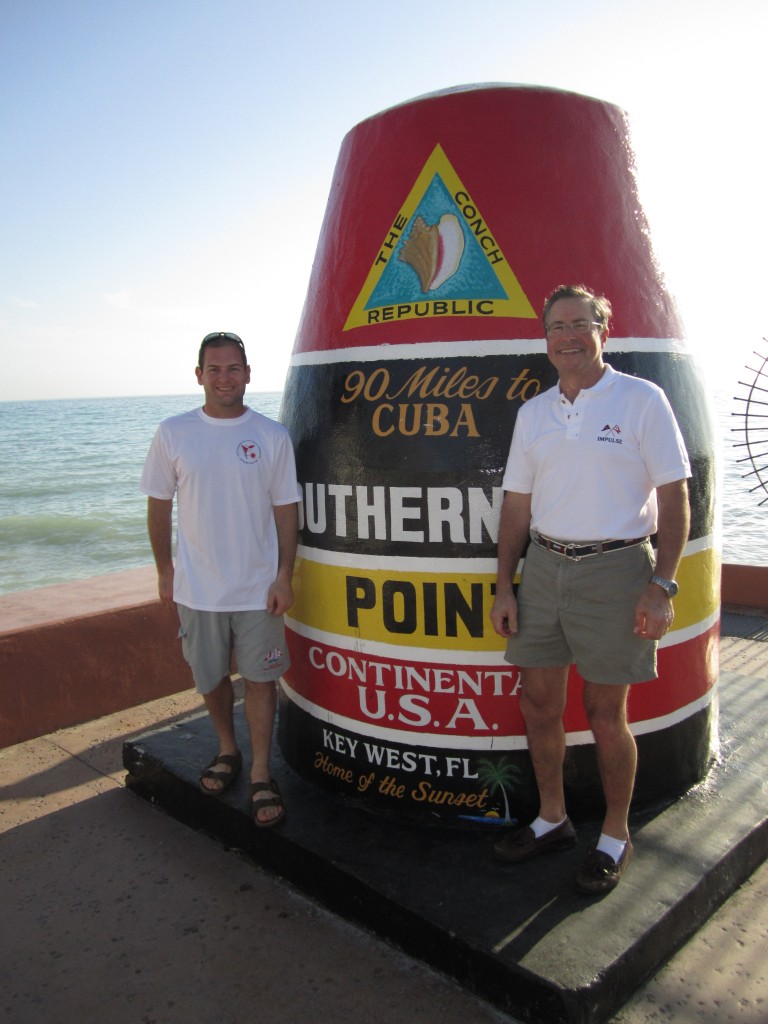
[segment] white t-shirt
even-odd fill
[[[617,372],[608,366],[596,385],[580,392],[573,405],[560,393],[559,384],[521,406],[517,419],[503,482],[504,490],[532,495],[532,529],[554,539],[584,541],[637,538],[655,533],[657,525],[656,487],[691,476],[689,461],[674,415],[663,391],[651,382]]]
[[[152,498],[177,500],[177,542],[174,579],[174,600],[193,609],[213,611],[237,611],[265,609],[268,589],[277,575],[278,543],[272,507],[300,501],[292,443],[285,427],[250,409],[235,419],[209,417],[200,408],[164,420],[157,429],[141,476],[140,489]]]

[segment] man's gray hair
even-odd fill
[[[561,299],[568,298],[587,299],[592,307],[595,322],[599,323],[603,329],[607,328],[612,312],[611,302],[605,297],[598,295],[585,285],[560,285],[549,295],[545,302],[542,315],[542,321],[546,329],[549,311],[554,303]]]

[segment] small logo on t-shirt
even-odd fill
[[[255,441],[249,440],[245,440],[240,442],[237,448],[237,454],[239,459],[246,464],[253,464],[259,461],[261,457],[261,450],[259,446]]]
[[[598,441],[622,444],[622,440],[619,435],[621,435],[621,428],[617,425],[611,426],[609,422],[602,429],[597,438]]]

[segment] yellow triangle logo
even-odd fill
[[[374,324],[430,317],[461,316],[535,318],[536,314],[485,220],[453,168],[439,143],[428,159],[403,205],[397,214],[345,323],[344,330]]]

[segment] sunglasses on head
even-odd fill
[[[221,339],[225,339],[234,343],[244,350],[244,343],[238,335],[230,332],[214,332],[205,336],[201,344],[201,348],[215,340]]]

